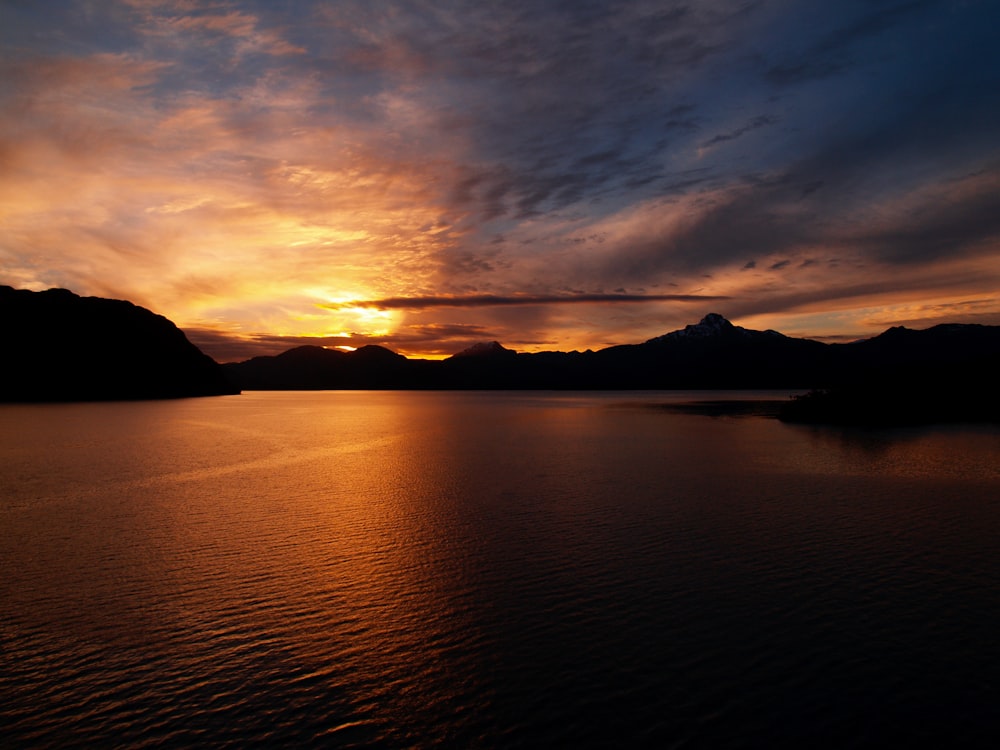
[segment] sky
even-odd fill
[[[350,348],[376,343],[411,357],[441,357],[490,339],[520,351],[592,349],[647,340],[717,312],[746,327],[832,341],[868,337],[896,324],[922,329],[941,322],[1000,324],[1000,5],[993,0],[845,0],[834,2],[767,0],[461,2],[113,0],[0,0],[0,284],[131,300],[173,320],[204,351],[223,363],[309,344]]]

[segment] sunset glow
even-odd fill
[[[408,356],[440,357],[487,339],[521,351],[588,349],[646,340],[718,311],[743,326],[832,340],[873,335],[893,325],[1000,321],[1000,67],[994,37],[1000,11],[986,0],[952,4],[709,2],[690,6],[663,2],[490,4],[121,0],[94,2],[0,4],[0,283],[27,289],[65,287],[79,294],[127,299],[168,317],[220,362],[312,344],[348,349],[378,343]]]

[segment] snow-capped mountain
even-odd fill
[[[747,329],[733,324],[723,316],[717,313],[708,313],[699,323],[687,325],[684,329],[677,330],[648,340],[646,343],[659,343],[673,341],[727,337],[769,336],[787,338],[774,330],[759,331]]]

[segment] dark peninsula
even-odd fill
[[[0,402],[49,402],[157,399],[235,394],[240,392],[215,361],[203,353],[168,319],[126,301],[80,296],[64,289],[35,292],[0,285],[0,329],[4,350],[4,363],[0,371]]]

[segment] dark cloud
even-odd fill
[[[706,148],[721,143],[733,140],[747,133],[775,123],[775,118],[766,115],[762,115],[754,118],[742,126],[730,132],[716,135],[703,143],[701,147]]]
[[[745,10],[697,8],[686,3],[627,3],[513,3],[482,9],[473,6],[411,14],[406,25],[389,25],[357,7],[353,12],[365,21],[366,37],[342,40],[365,50],[361,62],[382,82],[404,76],[447,133],[455,127],[472,152],[450,194],[457,205],[476,209],[480,220],[533,217],[611,192],[653,189],[661,175],[660,156],[673,133],[685,134],[696,127],[698,107],[671,92],[672,83],[727,52],[726,38]]]
[[[852,242],[872,256],[892,264],[918,265],[944,258],[954,258],[976,256],[995,256],[1000,245],[1000,180],[990,180],[977,184],[976,180],[969,180],[974,184],[963,190],[961,183],[953,183],[952,189],[959,193],[956,197],[945,191],[916,201],[894,216],[894,220],[851,235]]]
[[[630,282],[657,277],[667,273],[688,275],[743,262],[747,256],[765,257],[794,250],[813,241],[821,232],[821,219],[804,207],[789,210],[791,189],[782,180],[772,184],[764,184],[709,193],[702,201],[693,201],[688,209],[680,211],[681,217],[659,232],[652,228],[645,237],[629,238],[620,251],[601,268],[600,275],[617,275]]]
[[[850,54],[859,43],[889,31],[896,29],[912,15],[934,4],[932,0],[914,0],[882,7],[860,6],[858,15],[845,20],[833,19],[834,29],[814,39],[794,57],[788,55],[767,69],[765,75],[770,82],[781,86],[796,85],[842,73],[860,64],[857,57]],[[850,12],[851,4],[844,3],[838,12]]]
[[[754,315],[795,312],[805,309],[813,309],[831,301],[842,305],[845,301],[885,298],[889,294],[906,293],[931,297],[937,293],[960,286],[982,294],[990,291],[993,280],[981,276],[975,269],[887,276],[880,275],[877,279],[803,290],[785,291],[770,290],[767,294],[749,294],[744,297],[727,302],[726,308],[727,314],[735,318]]]
[[[674,294],[668,295],[642,294],[602,294],[575,293],[569,294],[532,295],[528,294],[507,296],[487,294],[447,296],[413,296],[353,301],[331,305],[321,305],[330,309],[339,309],[353,307],[368,307],[382,309],[424,309],[440,307],[465,307],[470,308],[542,305],[632,303],[662,302],[666,301],[687,302],[713,301],[727,299],[723,296]]]
[[[802,186],[800,196],[802,198],[806,198],[822,188],[825,183],[821,180],[812,180]]]
[[[1000,130],[1000,100],[980,95],[1000,71],[1000,61],[991,68],[972,69],[960,79],[945,79],[940,71],[911,91],[904,102],[870,101],[851,114],[851,121],[841,128],[823,127],[796,149],[783,150],[784,159],[767,171],[730,174],[728,182],[711,172],[682,196],[700,190],[705,199],[693,201],[686,217],[665,233],[652,227],[645,238],[631,238],[614,263],[626,280],[720,267],[739,262],[747,256],[796,255],[805,248],[826,245],[869,256],[880,262],[910,265],[935,262],[965,255],[996,256],[1000,151],[994,134]],[[602,275],[613,271],[609,264],[601,269]],[[743,186],[717,189],[722,184]]]

